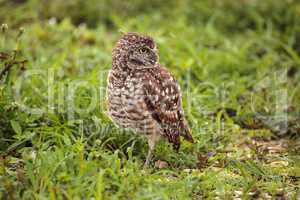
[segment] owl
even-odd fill
[[[112,53],[112,66],[108,75],[108,113],[110,117],[115,123],[118,126],[125,129],[130,129],[139,134],[146,136],[148,140],[149,148],[144,166],[148,166],[152,158],[155,145],[160,138],[166,138],[169,142],[173,144],[173,148],[178,151],[180,144],[180,136],[183,136],[187,141],[194,142],[185,119],[181,103],[181,93],[179,85],[167,69],[160,65],[159,60],[158,50],[154,41],[151,37],[135,33],[126,33],[118,40]]]

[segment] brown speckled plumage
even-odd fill
[[[145,134],[149,139],[149,151],[146,162],[148,165],[155,143],[159,136],[166,137],[173,145],[177,151],[180,146],[180,135],[192,142],[193,140],[186,123],[184,117],[181,104],[181,94],[179,85],[169,72],[159,64],[159,60],[158,51],[152,38],[135,33],[126,33],[117,43],[112,53],[113,64],[108,76],[108,100],[109,114],[112,119],[119,127],[132,129],[138,133]]]

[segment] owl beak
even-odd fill
[[[141,69],[150,69],[155,67],[153,66],[146,66]]]
[[[132,62],[136,64],[137,65],[144,65],[144,63],[138,59],[136,59],[132,58],[131,61]]]
[[[144,62],[138,59],[131,59],[131,62],[134,63],[135,63],[135,65],[141,66],[140,69],[146,69],[153,68],[155,65],[155,63],[151,64],[153,63],[150,64],[147,62],[146,61]]]
[[[154,68],[156,65],[157,64],[153,62],[153,64],[151,61],[151,64],[147,64],[142,67],[143,69],[147,69]]]

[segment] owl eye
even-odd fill
[[[139,49],[140,53],[144,53],[148,52],[148,48],[147,47],[143,47]]]

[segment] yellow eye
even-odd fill
[[[145,47],[144,47],[140,49],[140,53],[145,53],[149,50]]]

